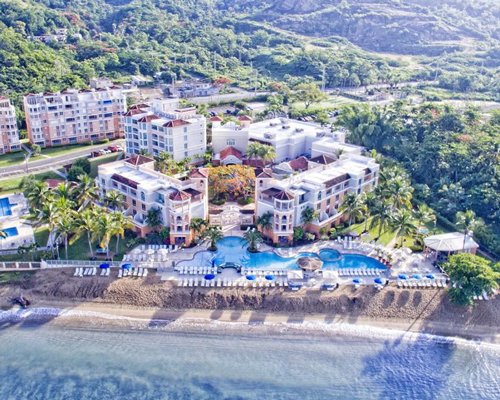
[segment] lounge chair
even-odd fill
[[[105,277],[110,276],[110,274],[111,268],[109,268],[104,271],[106,271],[105,276],[107,276]]]
[[[101,276],[105,276],[106,270],[107,269],[102,269],[100,275]]]
[[[123,274],[123,271],[120,267],[118,274],[118,278],[122,278]]]
[[[91,275],[94,276],[97,274],[97,268],[93,267],[95,268],[92,268]]]
[[[489,300],[489,298],[486,292],[487,291],[483,291],[482,296],[484,300]]]
[[[73,276],[75,277],[79,275],[80,269],[81,268],[76,268]]]

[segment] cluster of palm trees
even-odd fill
[[[275,159],[276,155],[275,149],[271,146],[256,142],[250,142],[247,148],[246,155],[249,159],[261,159],[265,164]]]
[[[339,209],[348,219],[349,226],[356,220],[365,219],[365,232],[369,229],[377,229],[377,240],[384,232],[389,229],[396,234],[396,239],[400,239],[400,245],[403,245],[405,237],[415,237],[420,226],[435,220],[434,211],[424,204],[420,204],[416,209],[412,205],[412,196],[413,190],[407,177],[399,168],[388,168],[381,172],[379,185],[371,192],[366,192],[359,196],[354,193],[346,194]]]
[[[50,233],[49,244],[63,244],[67,260],[69,243],[71,237],[86,235],[88,243],[90,256],[94,257],[94,244],[98,243],[103,250],[109,255],[108,245],[112,237],[116,237],[116,254],[119,250],[119,240],[124,237],[125,230],[132,227],[132,220],[123,214],[122,209],[124,202],[123,197],[118,192],[110,191],[105,195],[103,207],[95,204],[99,197],[98,190],[93,179],[86,175],[81,175],[78,184],[72,184],[67,182],[59,184],[55,189],[50,189],[45,182],[29,177],[24,180],[22,186],[24,195],[28,201],[30,209],[30,218],[37,226],[47,225]],[[54,251],[58,251],[58,246],[52,246],[53,257]]]

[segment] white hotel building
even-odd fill
[[[309,207],[317,212],[318,218],[307,226],[307,230],[318,234],[321,228],[330,229],[340,222],[343,216],[339,211],[339,207],[346,193],[351,192],[358,194],[372,190],[378,184],[379,166],[374,159],[354,154],[340,155],[340,160],[324,165],[311,163],[310,169],[283,179],[273,173],[271,169],[266,169],[256,176],[256,218],[270,212],[273,217],[273,227],[266,234],[276,243],[291,243],[293,239],[293,228],[303,226],[302,217],[303,210]]]
[[[124,117],[124,126],[126,141],[126,154],[139,154],[141,150],[146,150],[149,154],[156,156],[161,152],[166,152],[172,155],[174,160],[179,161],[187,157],[193,158],[206,152],[206,117],[196,114],[196,107],[180,108],[178,99],[154,100],[151,104],[140,104],[131,107]]]
[[[131,216],[137,233],[144,237],[151,230],[147,223],[146,218],[148,211],[153,208],[160,210],[163,225],[170,228],[170,243],[189,245],[193,239],[193,233],[190,228],[191,219],[195,217],[206,219],[208,215],[208,175],[204,169],[194,170],[187,176],[171,177],[154,170],[154,159],[138,155],[122,160],[98,166],[98,176],[96,180],[103,197],[108,191],[116,191],[124,195],[126,206],[126,215]]]
[[[18,128],[17,125],[15,109],[8,98],[0,96],[0,154],[8,153],[8,152],[20,150],[21,146]]]
[[[24,98],[24,110],[26,114],[26,120],[28,135],[31,142],[44,147],[81,143],[123,137],[122,115],[126,110],[126,96],[123,89],[115,86],[107,88],[92,89],[79,91],[74,89],[70,89],[56,93],[27,94]]]

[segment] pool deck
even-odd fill
[[[12,215],[0,217],[1,229],[17,228],[18,235],[0,239],[0,251],[14,251],[20,246],[27,245],[35,242],[34,233],[32,226],[26,222],[24,218],[29,214],[29,209],[27,200],[23,195],[19,193],[11,194],[1,197],[3,198],[7,197],[11,206]]]

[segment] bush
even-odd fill
[[[253,201],[254,201],[252,197],[241,197],[237,199],[237,203],[241,205],[247,205],[253,203]]]
[[[90,174],[91,170],[91,166],[90,161],[86,158],[78,158],[72,165],[72,167],[81,167],[85,173]]]
[[[79,178],[78,177],[82,175],[86,175],[86,172],[81,167],[77,166],[72,166],[68,172],[68,173],[67,177],[69,181],[78,182],[79,180]]]
[[[223,198],[215,198],[211,200],[211,203],[215,205],[221,205],[225,204],[225,199]]]
[[[109,143],[110,140],[107,138],[103,138],[105,139],[101,139],[95,142],[95,144],[104,144]]]

